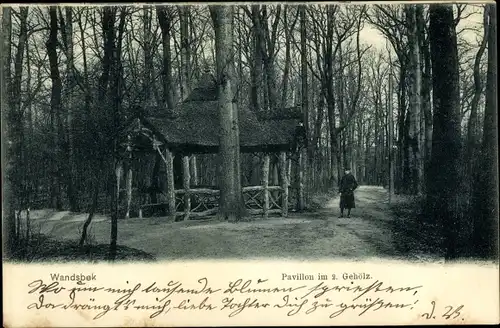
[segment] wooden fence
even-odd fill
[[[175,212],[170,214],[176,217],[182,217],[186,220],[193,218],[201,218],[213,216],[218,212],[220,199],[220,190],[205,188],[196,188],[192,189],[179,189],[174,191],[175,197]],[[243,198],[247,212],[252,215],[261,215],[266,218],[271,214],[280,214],[286,217],[288,214],[288,206],[287,194],[281,186],[267,186],[267,189],[263,186],[248,186],[242,188]],[[140,205],[139,216],[142,217],[142,210],[148,207],[165,205],[170,213],[167,203],[153,203]]]
[[[172,166],[173,158],[172,153],[167,149],[163,158],[167,166],[167,170],[169,186],[166,196],[167,200],[166,206],[168,210],[168,215],[174,219],[180,216],[187,220],[191,217],[205,217],[214,215],[218,212],[220,196],[220,191],[215,189],[205,188],[190,188],[189,156],[183,156],[183,189],[173,189],[173,170]],[[269,174],[270,158],[269,154],[264,154],[261,181],[262,185],[242,187],[242,190],[245,206],[249,214],[257,215],[260,214],[267,218],[269,214],[278,213],[285,217],[288,216],[289,190],[290,172],[289,168],[290,164],[287,160],[286,152],[281,152],[279,157],[281,186],[269,186]],[[159,204],[145,204],[140,207],[139,212],[139,217],[142,217],[142,209],[148,206],[154,206]]]

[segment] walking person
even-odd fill
[[[344,209],[347,209],[347,217],[350,217],[351,209],[355,207],[354,190],[359,186],[355,178],[351,173],[350,168],[346,168],[345,173],[340,182],[339,191],[341,195],[340,198],[340,218],[342,218],[344,213]]]

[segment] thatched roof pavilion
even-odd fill
[[[219,114],[216,82],[212,75],[205,74],[197,88],[195,88],[187,99],[176,108],[173,114],[157,108],[154,113],[144,113],[137,116],[126,130],[150,130],[150,136],[174,152],[178,152],[194,154],[218,152],[219,140]],[[292,150],[303,135],[302,120],[299,106],[268,112],[256,113],[252,110],[247,108],[239,108],[240,152],[275,152]],[[143,148],[147,147],[145,143],[141,142]],[[139,146],[136,139],[135,145]]]
[[[154,152],[164,160],[167,177],[166,198],[169,215],[173,217],[183,215],[185,219],[191,216],[204,216],[216,213],[217,207],[207,207],[207,197],[218,197],[219,190],[199,188],[192,184],[190,178],[190,171],[194,166],[190,161],[193,155],[215,153],[219,152],[219,113],[216,82],[212,74],[205,74],[197,87],[191,92],[190,96],[172,111],[157,108],[153,110],[138,109],[136,116],[130,119],[121,133],[125,140],[122,144],[127,150],[126,157],[131,160],[134,152]],[[288,200],[290,156],[305,144],[305,132],[302,122],[302,115],[299,107],[257,112],[241,106],[238,110],[240,141],[240,151],[246,153],[264,153],[262,167],[262,186],[248,186],[243,189],[246,205],[257,205],[259,213],[266,215],[274,211],[286,216],[288,211]],[[269,173],[270,153],[279,154],[281,186],[269,186]],[[132,174],[130,166],[127,170],[127,218],[129,213],[131,198]],[[174,177],[174,159],[182,161],[181,167],[177,168]],[[177,188],[179,184],[173,182],[182,177],[181,189]],[[191,209],[191,200],[199,204]],[[157,205],[159,204],[147,204],[141,206]],[[182,207],[184,212],[178,212]],[[301,189],[303,184],[299,183]]]

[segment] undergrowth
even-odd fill
[[[325,207],[328,202],[334,197],[337,195],[335,191],[325,191],[321,192],[317,192],[312,194],[307,205],[307,210],[313,212],[317,211]]]
[[[390,207],[394,217],[392,221],[392,230],[394,237],[394,241],[396,250],[401,253],[411,255],[443,256],[442,241],[442,237],[440,231],[439,223],[428,220],[422,215],[424,206],[422,198],[401,198]]]
[[[59,262],[76,261],[95,262],[106,261],[109,253],[109,244],[94,244],[96,243],[87,244],[82,247],[79,246],[77,241],[71,240],[59,240],[42,234],[38,234],[32,236],[27,244],[24,239],[19,241],[22,247],[18,247],[16,251],[6,260],[14,262]],[[121,261],[127,260],[138,261],[154,261],[155,257],[150,254],[140,250],[128,247],[118,244],[116,260]]]

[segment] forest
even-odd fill
[[[99,213],[110,217],[109,258],[115,259],[121,223],[125,217],[117,172],[123,147],[119,130],[140,111],[173,113],[209,72],[216,78],[221,133],[219,153],[191,156],[188,163],[174,161],[174,173],[188,165],[192,185],[220,187],[220,217],[238,222],[247,217],[242,208],[241,187],[258,184],[261,157],[239,152],[238,111],[244,108],[260,113],[298,107],[305,132],[305,146],[298,151],[296,160],[301,163],[289,176],[291,206],[298,212],[310,212],[315,195],[335,193],[345,167],[350,167],[360,185],[384,186],[390,202],[398,196],[412,200],[419,224],[432,226],[443,239],[444,258],[452,260],[463,257],[491,258],[498,255],[498,169],[496,4],[348,4],[324,4],[304,5],[255,3],[248,5],[9,6],[2,5],[2,88],[2,185],[4,253],[8,258],[27,258],[26,251],[36,231],[30,228],[29,212],[43,208],[89,214]],[[136,162],[132,187],[138,200],[154,187],[152,181],[162,179],[158,156]],[[281,159],[271,155],[269,181],[281,180]],[[127,176],[120,177],[127,184]]]

